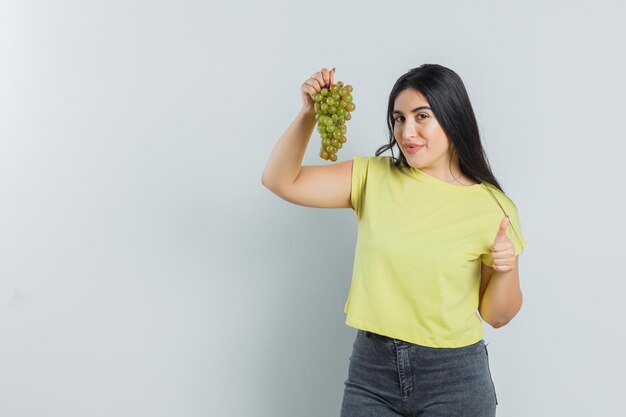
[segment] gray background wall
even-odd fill
[[[527,245],[520,264],[524,306],[508,326],[495,330],[485,325],[500,416],[613,415],[622,408],[626,343],[624,332],[624,174],[625,6],[617,1],[490,1],[456,2],[396,1],[374,6],[355,1],[331,2],[122,1],[0,1],[0,417],[157,416],[333,416],[339,411],[355,330],[344,325],[343,307],[350,283],[357,223],[350,209],[315,209],[288,204],[261,186],[260,178],[272,147],[300,109],[299,85],[318,69],[337,67],[336,78],[353,85],[356,110],[348,126],[348,143],[339,153],[340,160],[371,154],[386,141],[385,110],[390,87],[401,74],[422,63],[439,63],[457,71],[467,86],[494,172],[517,204]],[[315,131],[303,164],[328,164],[318,157],[319,138]]]

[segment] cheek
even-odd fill
[[[428,136],[431,140],[432,144],[431,146],[436,147],[440,149],[446,149],[449,147],[450,143],[445,133],[438,124],[434,124],[428,128],[427,132]]]
[[[424,125],[422,130],[424,135],[435,140],[439,141],[440,137],[443,135],[443,131],[440,127],[437,122],[432,122],[425,125]]]

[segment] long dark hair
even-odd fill
[[[399,148],[400,158],[395,158],[393,147],[397,145],[394,135],[394,123],[393,108],[396,97],[402,91],[409,88],[416,90],[424,96],[429,104],[435,117],[452,144],[452,152],[458,154],[460,168],[463,174],[475,181],[490,184],[505,193],[492,172],[491,168],[481,142],[476,119],[468,94],[460,77],[452,70],[437,64],[424,64],[416,68],[411,69],[397,80],[392,89],[389,97],[387,117],[387,124],[389,131],[389,143],[379,148],[374,155],[378,156],[390,148],[394,165],[398,168],[409,167],[407,160]]]

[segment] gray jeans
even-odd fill
[[[434,348],[415,344],[358,329],[350,361],[341,409],[341,417],[396,417],[400,416],[431,417],[494,417],[496,413],[497,398],[489,367],[488,352],[484,340],[459,348]]]

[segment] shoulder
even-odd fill
[[[503,212],[509,216],[510,222],[506,233],[513,243],[515,248],[515,254],[519,255],[527,244],[523,234],[517,207],[513,200],[503,192],[492,186],[486,185],[487,188],[497,200],[499,205]]]
[[[364,169],[372,168],[377,169],[387,169],[394,168],[392,158],[388,156],[374,156],[354,155],[353,162],[354,166]]]
[[[356,155],[353,159],[354,163],[366,166],[373,167],[381,169],[390,170],[396,170],[400,171],[402,169],[399,160],[395,159],[388,155],[384,156],[368,156]]]
[[[358,177],[365,179],[366,178],[377,181],[396,182],[407,173],[400,165],[395,163],[394,159],[390,156],[369,156],[355,155],[353,159],[353,178]]]
[[[381,163],[387,163],[387,160],[391,160],[391,157],[387,156],[372,156],[364,155],[356,154],[353,159],[363,161],[380,164]]]
[[[500,190],[496,187],[487,183],[483,183],[484,187],[492,196],[504,210],[508,214],[517,213],[517,207],[512,198]]]

